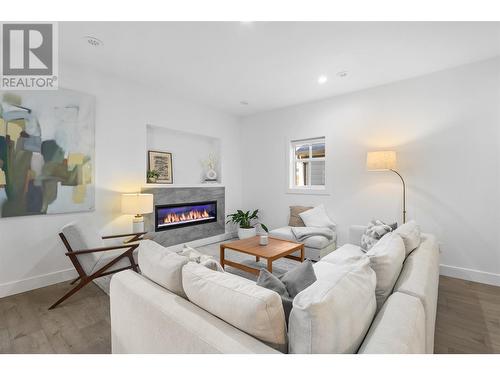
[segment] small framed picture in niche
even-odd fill
[[[167,184],[173,184],[173,171],[172,154],[168,152],[154,151],[148,151],[148,172],[147,174],[148,182],[154,183]]]

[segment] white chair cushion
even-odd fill
[[[334,239],[330,240],[323,236],[313,236],[308,238],[303,242],[306,247],[317,249],[322,249],[326,247],[335,242],[336,238],[335,232],[334,234]],[[273,237],[290,241],[297,241],[297,240],[291,229],[293,227],[287,226],[279,228],[270,231],[269,234],[272,238]]]
[[[300,213],[299,215],[307,227],[327,227],[333,230],[335,230],[336,225],[328,216],[325,208],[323,204],[320,205],[310,210],[305,211]]]
[[[274,348],[286,353],[287,341],[285,317],[281,299],[278,293],[256,285],[253,281],[228,273],[224,273],[211,270],[197,263],[190,262],[182,268],[182,279],[184,290],[190,301],[223,320]]]
[[[138,249],[138,258],[140,270],[143,275],[152,281],[162,286],[172,292],[182,297],[186,298],[182,284],[182,267],[189,262],[189,258],[172,252],[155,242],[150,240],[142,241]]]
[[[356,353],[372,321],[376,308],[375,292],[376,278],[374,271],[370,268],[368,259],[364,257],[356,263],[345,265],[339,265],[322,262],[317,263],[315,269],[318,273],[316,282],[298,294],[295,298],[289,320],[289,353],[327,353],[331,354],[344,353]]]
[[[425,314],[421,303],[418,298],[413,297],[406,294],[395,292],[388,299],[381,310],[377,315],[358,353],[361,354],[425,354]]]
[[[399,234],[404,241],[405,249],[406,256],[407,256],[420,245],[421,239],[421,235],[420,228],[415,221],[412,220],[398,227],[394,232]]]
[[[377,280],[375,293],[377,301],[377,309],[380,309],[389,295],[391,294],[395,284],[400,274],[405,257],[405,249],[403,241],[399,235],[394,233],[389,233],[382,237],[366,254],[370,261],[371,268],[375,271]]]
[[[73,251],[99,248],[105,246],[102,239],[97,229],[90,223],[79,222],[77,223],[71,223],[63,227],[61,231],[69,243]],[[103,256],[103,252],[96,253],[93,253],[78,255],[77,258],[86,274],[89,275],[92,271],[99,260]]]

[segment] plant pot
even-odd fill
[[[238,228],[238,235],[239,239],[244,239],[256,236],[256,229],[255,227],[253,228]]]
[[[149,183],[156,183],[157,179],[157,178],[150,177],[148,180]]]

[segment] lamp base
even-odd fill
[[[135,215],[133,221],[133,233],[145,232],[144,231],[144,219],[142,215]]]

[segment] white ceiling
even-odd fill
[[[421,75],[500,55],[500,23],[454,22],[312,22],[160,22],[79,23],[65,22],[60,24],[60,57],[63,62],[88,65],[96,69],[157,87],[163,87],[184,98],[240,116],[319,99]],[[82,38],[88,34],[103,40],[104,46],[93,48]],[[329,78],[326,84],[318,85],[317,77],[324,74]],[[336,72],[348,70],[348,77],[340,78]],[[240,101],[247,101],[249,105],[242,105]]]

